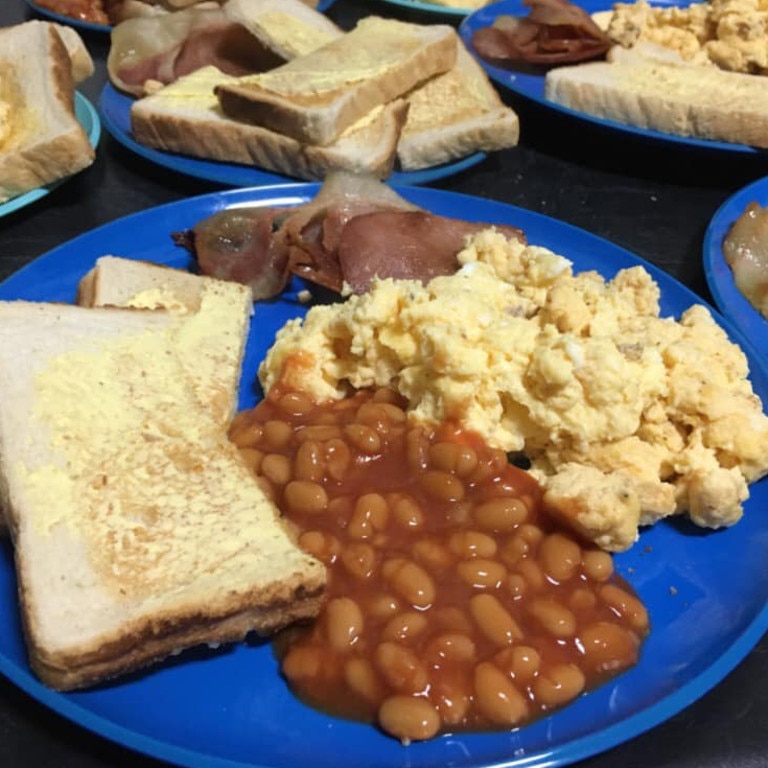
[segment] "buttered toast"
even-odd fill
[[[219,413],[201,406],[195,383],[184,364],[183,339],[198,314],[159,310],[81,307],[21,302],[0,302],[0,378],[4,394],[0,406],[0,489],[14,544],[21,610],[32,668],[45,684],[63,691],[88,686],[149,664],[191,645],[237,641],[250,632],[269,633],[293,621],[316,615],[325,583],[324,566],[299,549],[226,434]],[[212,323],[225,310],[222,304],[207,316]],[[204,287],[200,306],[211,305]]]

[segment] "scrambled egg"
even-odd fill
[[[631,47],[640,41],[654,43],[676,51],[686,60],[694,63],[714,65],[725,70],[750,74],[765,74],[768,70],[768,0],[711,0],[705,3],[695,3],[685,8],[652,6],[644,0],[633,3],[616,3],[606,32],[614,42],[625,47]]]
[[[489,228],[470,239],[458,259],[463,266],[455,275],[435,278],[426,286],[416,281],[378,280],[367,294],[352,296],[344,303],[312,307],[304,319],[291,320],[279,332],[258,373],[266,392],[278,380],[307,392],[320,401],[344,397],[351,388],[391,385],[407,398],[411,419],[429,424],[453,419],[506,452],[526,454],[552,508],[590,539],[609,551],[626,550],[638,537],[638,527],[686,511],[698,526],[725,527],[739,520],[750,483],[768,472],[768,419],[750,385],[746,358],[739,347],[731,343],[704,306],[694,305],[677,320],[659,317],[659,288],[642,266],[622,270],[609,282],[593,271],[574,274],[570,261],[544,248],[522,245]]]

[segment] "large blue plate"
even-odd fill
[[[55,693],[39,684],[28,668],[16,604],[15,581],[10,546],[0,547],[0,604],[7,606],[0,627],[0,671],[35,698],[79,724],[138,751],[192,768],[350,768],[505,767],[562,766],[606,750],[664,721],[703,695],[746,656],[768,628],[768,571],[764,566],[768,542],[768,482],[755,484],[742,521],[730,529],[708,535],[679,524],[660,523],[643,534],[639,544],[616,558],[617,569],[630,581],[649,608],[653,627],[637,667],[552,716],[515,731],[442,737],[405,747],[365,725],[335,719],[301,705],[287,690],[268,645],[240,645],[202,658],[188,653],[143,675],[94,690],[67,694]],[[77,281],[100,255],[110,253],[178,266],[188,265],[186,253],[172,242],[170,233],[190,226],[225,206],[298,204],[313,197],[318,185],[299,184],[210,194],[145,211],[94,230],[49,252],[0,284],[0,298],[72,301]],[[578,270],[595,269],[610,278],[618,269],[643,263],[629,252],[576,228],[509,205],[427,188],[398,188],[409,200],[439,214],[522,226],[531,243],[546,245],[573,260]],[[288,297],[256,306],[243,374],[241,406],[254,403],[254,374],[278,327],[305,310]],[[676,315],[698,299],[693,293],[651,265],[645,264],[661,287],[663,314]],[[750,356],[754,390],[768,402],[768,373],[763,360]],[[717,315],[734,339],[739,334]]]
[[[736,192],[721,205],[711,220],[705,233],[703,253],[705,277],[716,304],[720,310],[752,343],[765,360],[768,360],[768,320],[754,308],[735,285],[732,271],[725,259],[722,247],[723,240],[738,217],[742,214],[749,203],[754,202],[764,207],[768,206],[768,178],[762,178]]]
[[[476,56],[492,80],[515,93],[550,109],[576,119],[600,125],[609,129],[639,136],[654,141],[721,152],[750,154],[762,151],[745,145],[720,142],[679,136],[636,127],[590,115],[555,104],[544,97],[544,75],[509,70],[492,65]],[[459,35],[472,52],[471,38],[478,29],[491,25],[499,15],[528,15],[529,10],[521,0],[501,0],[476,11],[464,19],[459,28]],[[613,3],[609,0],[578,0],[578,4],[590,13],[612,9]],[[690,4],[690,0],[651,0],[653,5],[682,7]]]
[[[83,30],[94,32],[102,32],[107,33],[111,32],[112,26],[95,23],[82,20],[57,13],[39,5],[32,0],[25,0],[26,4],[35,12],[54,21],[76,27]],[[320,0],[316,9],[323,12],[331,6],[335,0]]]
[[[157,150],[138,143],[131,134],[130,108],[134,98],[119,91],[108,82],[101,91],[99,107],[104,125],[112,136],[131,151],[158,165],[198,178],[223,184],[232,187],[248,187],[272,185],[295,181],[291,178],[246,165],[205,160],[179,154]],[[456,174],[481,162],[487,155],[482,152],[478,152],[454,162],[409,172],[393,172],[387,181],[391,184],[421,185]]]
[[[88,135],[91,145],[96,148],[99,142],[101,131],[101,125],[98,114],[92,104],[81,93],[75,92],[75,107],[76,117]],[[19,209],[27,206],[46,196],[54,189],[67,179],[62,179],[55,182],[33,190],[13,198],[0,206],[0,217],[7,215]]]

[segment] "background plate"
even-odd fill
[[[113,137],[131,151],[158,165],[201,179],[220,183],[233,187],[249,187],[278,184],[295,181],[288,177],[257,168],[239,164],[210,161],[159,150],[144,146],[133,139],[130,127],[130,108],[134,98],[119,91],[108,82],[100,94],[99,107],[104,125]],[[487,155],[482,152],[478,152],[455,162],[410,172],[393,172],[387,180],[389,184],[421,185],[456,174],[481,162]]]
[[[768,570],[764,566],[768,544],[768,481],[754,484],[743,521],[729,529],[709,534],[681,523],[664,522],[643,533],[639,544],[616,558],[617,570],[630,581],[650,610],[652,630],[636,667],[559,712],[517,731],[443,737],[405,747],[368,726],[334,719],[303,706],[290,694],[280,676],[269,645],[240,645],[215,652],[185,654],[152,670],[94,690],[60,695],[40,685],[28,668],[16,605],[16,586],[10,545],[0,541],[0,604],[8,607],[0,624],[0,671],[39,701],[77,723],[136,750],[192,768],[371,768],[484,767],[553,768],[596,754],[649,729],[687,706],[717,683],[741,661],[768,628]],[[0,299],[73,301],[78,280],[105,252],[177,266],[189,266],[187,253],[173,244],[170,233],[191,226],[225,206],[298,204],[313,197],[319,185],[301,184],[215,193],[144,211],[95,229],[49,252],[0,284]],[[397,189],[415,204],[443,215],[523,227],[531,243],[545,245],[573,260],[577,270],[594,269],[609,278],[622,268],[644,263],[627,251],[572,226],[509,205],[438,190],[402,187]],[[258,305],[251,328],[241,387],[241,407],[255,403],[255,370],[284,321],[306,310],[286,296]],[[660,285],[663,315],[676,315],[699,299],[690,291],[651,265],[644,264]],[[750,355],[754,390],[768,402],[768,373],[762,360]],[[739,333],[717,315],[733,338]]]
[[[32,0],[25,0],[26,3],[32,10],[41,15],[55,21],[89,31],[109,33],[112,28],[110,25],[105,25],[84,21],[57,13],[38,5]],[[333,4],[334,0],[320,0],[316,10],[323,12]]]
[[[490,77],[497,83],[517,94],[570,117],[597,124],[612,130],[640,136],[651,140],[720,152],[752,154],[763,151],[744,145],[677,136],[656,131],[639,128],[621,123],[596,117],[558,105],[544,98],[544,75],[516,71],[493,66],[475,54]],[[528,15],[529,10],[521,0],[503,0],[476,11],[464,19],[459,27],[459,34],[469,49],[474,52],[471,43],[472,34],[479,29],[491,25],[497,16],[507,14],[518,15]],[[590,13],[612,9],[613,3],[609,0],[578,0],[577,4]],[[685,7],[690,4],[690,0],[652,0],[652,5]]]
[[[76,117],[88,135],[91,144],[95,149],[100,141],[101,125],[97,111],[89,101],[80,92],[75,92],[75,107]],[[13,198],[0,206],[0,217],[7,215],[19,209],[31,204],[45,196],[70,177],[66,177],[50,184],[28,192]]]
[[[454,8],[434,3],[424,2],[417,0],[380,0],[383,2],[418,12],[429,13],[446,16],[464,17],[471,13],[473,9],[461,8]]]
[[[720,311],[735,324],[751,342],[764,359],[768,361],[768,321],[749,302],[735,285],[732,271],[725,259],[722,248],[722,243],[730,228],[749,203],[755,202],[764,207],[768,206],[768,178],[763,178],[739,190],[723,203],[712,218],[705,233],[703,252],[704,268],[707,284]]]

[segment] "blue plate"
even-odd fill
[[[684,137],[636,127],[590,115],[555,104],[544,97],[544,75],[524,73],[491,65],[475,54],[491,79],[515,93],[555,111],[573,118],[597,124],[613,130],[671,144],[723,152],[752,154],[763,151],[744,145]],[[464,19],[459,28],[460,36],[470,50],[474,53],[471,43],[472,36],[478,29],[490,26],[499,15],[527,16],[530,9],[520,0],[502,0],[476,11]],[[578,4],[590,13],[612,9],[613,3],[609,0],[579,0]],[[683,7],[690,4],[690,0],[650,0],[653,5],[672,7]]]
[[[640,542],[616,559],[617,570],[634,586],[649,609],[653,627],[636,667],[559,712],[516,731],[441,737],[405,748],[368,725],[335,719],[302,705],[286,689],[269,645],[239,645],[202,658],[187,653],[144,674],[93,690],[64,695],[41,686],[28,667],[19,617],[11,547],[0,542],[0,604],[7,606],[0,624],[0,671],[35,699],[77,723],[130,748],[190,768],[370,768],[485,767],[552,768],[569,764],[613,747],[668,719],[716,685],[747,655],[768,628],[768,569],[764,566],[768,544],[768,482],[755,483],[742,522],[717,534],[663,522],[642,533]],[[302,204],[317,194],[317,184],[297,184],[214,193],[147,210],[91,231],[49,252],[0,284],[0,299],[73,301],[77,281],[106,252],[181,267],[189,264],[187,253],[172,242],[170,232],[187,228],[226,206]],[[524,229],[531,243],[545,245],[573,260],[577,270],[597,270],[608,278],[621,268],[644,264],[660,285],[663,315],[676,315],[699,299],[690,290],[623,249],[572,226],[505,204],[429,188],[401,187],[397,190],[417,205],[443,215],[515,225]],[[279,326],[306,310],[288,296],[256,306],[241,385],[241,407],[253,405],[255,373]],[[752,386],[768,403],[767,362],[750,355]],[[715,315],[734,340],[742,337],[726,320]]]
[[[398,6],[409,10],[447,16],[464,17],[471,13],[473,9],[463,8],[456,8],[429,2],[421,2],[418,0],[381,0],[392,5]]]
[[[26,4],[35,12],[54,21],[76,27],[88,31],[110,33],[113,26],[94,23],[63,15],[50,10],[35,3],[34,0],[25,0]],[[316,10],[323,12],[331,6],[335,0],[320,0]]]
[[[768,178],[762,178],[739,190],[723,203],[712,218],[705,233],[703,252],[704,268],[707,283],[718,308],[751,342],[764,359],[768,361],[768,320],[754,308],[735,285],[732,271],[725,259],[722,247],[723,240],[738,217],[742,214],[749,203],[754,202],[764,207],[768,206]]]
[[[101,133],[101,125],[97,111],[89,101],[81,93],[75,92],[75,107],[76,117],[88,135],[90,143],[95,149],[98,145]],[[7,215],[19,209],[27,206],[46,196],[54,189],[67,179],[62,179],[47,185],[43,186],[13,198],[0,206],[0,217]]]
[[[131,151],[160,166],[204,180],[220,183],[230,187],[248,187],[274,185],[294,181],[288,177],[247,165],[206,160],[151,148],[138,143],[131,134],[130,111],[134,98],[117,90],[111,83],[107,83],[100,94],[99,107],[104,125],[113,137]],[[479,163],[486,158],[486,153],[478,152],[454,162],[410,172],[393,172],[387,180],[391,184],[421,185],[458,173]]]

